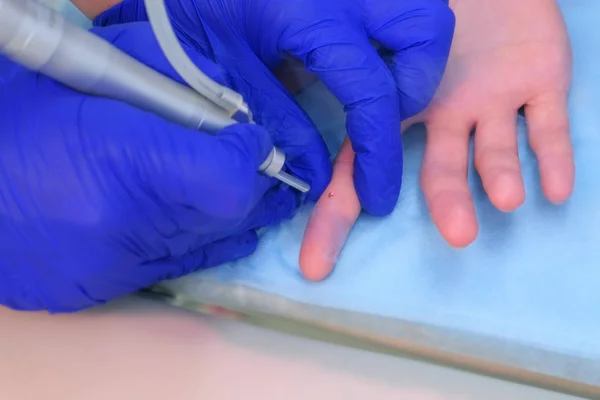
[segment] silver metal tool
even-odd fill
[[[13,60],[30,69],[38,71],[74,89],[88,94],[116,99],[150,112],[186,127],[210,133],[217,133],[225,127],[238,122],[235,118],[251,122],[251,116],[240,95],[228,89],[224,98],[217,102],[209,100],[193,89],[177,82],[146,66],[95,35],[68,22],[57,12],[33,0],[0,0],[0,51]],[[307,192],[310,188],[306,183],[284,172],[285,154],[275,147],[258,170],[276,178],[303,192]],[[237,108],[230,105],[237,104]]]

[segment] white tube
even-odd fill
[[[164,0],[144,0],[145,6],[149,21],[159,44],[167,59],[175,70],[187,84],[203,96],[221,107],[232,116],[240,112],[244,114],[251,121],[249,110],[242,96],[234,91],[217,83],[201,72],[189,58],[181,46],[173,30],[166,8]]]

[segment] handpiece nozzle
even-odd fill
[[[308,184],[301,180],[283,171],[279,171],[274,177],[284,183],[285,183],[303,193],[310,191],[310,186]]]
[[[260,171],[269,176],[273,177],[303,193],[307,192],[311,189],[309,185],[301,180],[283,171],[283,167],[285,162],[285,154],[279,149],[274,146],[272,150],[265,160],[259,167],[259,171]]]

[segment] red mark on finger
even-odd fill
[[[354,154],[350,142],[346,139],[335,162],[333,176],[330,184],[317,203],[311,215],[306,228],[300,252],[299,264],[302,272],[306,279],[313,281],[319,281],[327,277],[333,269],[349,234],[361,210],[360,204],[355,189],[353,181],[353,166]]]

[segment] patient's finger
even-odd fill
[[[525,192],[521,172],[518,151],[516,125],[517,113],[510,110],[504,114],[489,116],[481,120],[476,126],[475,141],[475,166],[482,179],[484,188],[494,206],[503,211],[510,212],[519,207],[525,200]]]
[[[541,177],[542,188],[547,198],[554,203],[561,203],[567,200],[573,191],[575,167],[570,137],[566,95],[558,93],[531,102],[524,108],[528,124],[530,146],[537,156]]]
[[[355,188],[353,178],[354,160],[355,156],[350,141],[346,139],[335,161],[333,176],[329,185],[317,203],[311,215],[306,228],[300,252],[299,262],[301,270],[306,279],[313,281],[319,281],[327,277],[334,267],[340,253],[353,226],[361,211],[361,206]]]
[[[433,220],[441,234],[450,245],[456,247],[465,247],[476,238],[478,229],[474,208],[467,181],[467,171],[469,152],[468,146],[469,136],[469,125],[467,124],[450,127],[448,123],[450,119],[446,118],[433,124],[428,123],[427,144],[421,174],[421,183],[430,211]]]

